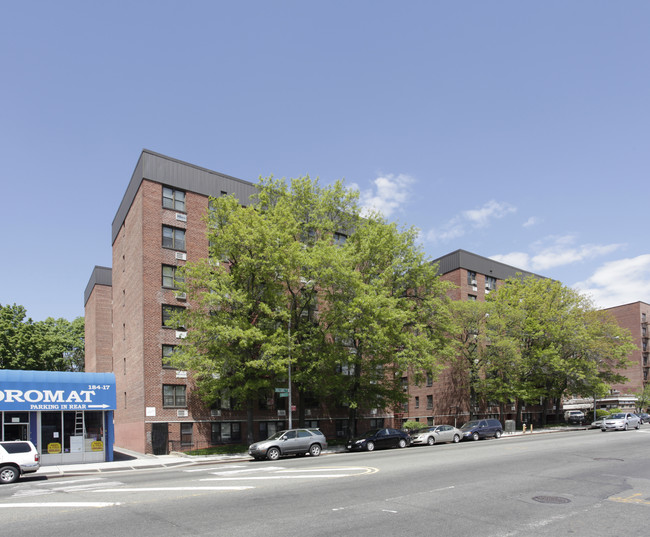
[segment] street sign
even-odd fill
[[[275,393],[288,393],[289,391],[289,389],[287,388],[275,388]]]
[[[278,393],[280,398],[284,397],[288,397],[289,395],[289,393],[287,392]]]

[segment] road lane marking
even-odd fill
[[[255,488],[248,486],[231,486],[199,487],[193,486],[195,487],[162,487],[140,488],[127,488],[105,489],[91,491],[96,493],[109,492],[147,492],[170,491],[234,491],[245,490]]]
[[[0,504],[0,508],[41,508],[54,507],[58,508],[77,507],[101,508],[121,505],[121,502],[47,502],[43,502],[39,503],[18,503]]]

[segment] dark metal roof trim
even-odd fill
[[[93,290],[96,285],[102,285],[112,287],[112,268],[100,266],[95,266],[85,290],[84,295],[84,307],[91,296]]]
[[[145,179],[171,187],[208,196],[219,197],[223,191],[234,195],[242,203],[246,203],[250,196],[256,192],[256,187],[253,183],[204,168],[144,149],[142,152],[121,203],[112,224],[112,244],[114,242],[135,198],[143,179]]]
[[[460,249],[436,259],[432,262],[438,264],[438,272],[440,275],[445,274],[461,268],[485,275],[494,277],[500,280],[504,280],[510,277],[515,277],[518,273],[525,277],[532,276],[539,278],[546,278],[544,277],[491,259]]]

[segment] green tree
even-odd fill
[[[292,180],[290,185],[272,178],[261,180],[252,204],[244,208],[233,196],[213,199],[206,219],[211,247],[209,259],[185,266],[183,287],[193,304],[175,320],[189,329],[186,343],[177,354],[176,361],[194,372],[200,395],[208,403],[227,394],[247,409],[249,441],[253,432],[252,413],[257,402],[272,397],[274,387],[286,386],[289,367],[293,374],[293,382],[302,401],[319,389],[320,369],[326,352],[324,335],[317,323],[319,275],[336,247],[333,239],[335,230],[352,229],[357,214],[355,198],[339,183],[323,189],[316,182],[304,177]]]
[[[650,383],[646,383],[641,391],[636,393],[635,394],[637,398],[636,407],[639,412],[647,411],[650,406]]]
[[[342,372],[329,388],[338,401],[349,408],[350,434],[355,435],[358,410],[397,408],[407,399],[401,379],[406,375],[415,383],[422,383],[428,374],[435,376],[453,352],[453,346],[447,336],[452,326],[447,293],[451,285],[437,277],[437,267],[427,260],[417,243],[417,231],[413,228],[402,230],[377,215],[367,215],[339,251],[328,271],[322,290],[325,305],[322,317],[323,329],[332,337],[335,365]]]
[[[545,423],[547,402],[555,400],[558,409],[561,398],[568,394],[591,396],[602,393],[611,383],[625,380],[617,371],[629,365],[627,357],[633,347],[629,332],[619,327],[613,319],[595,308],[586,297],[554,280],[529,277],[508,279],[495,293],[489,295],[488,300],[493,308],[487,324],[490,347],[485,351],[492,356],[490,378],[503,380],[506,386],[496,386],[497,390],[505,387],[517,404],[517,415],[520,422],[522,404],[543,403],[542,419]]]
[[[24,306],[15,305],[0,306],[0,368],[8,369],[64,371],[83,371],[84,347],[84,319],[80,317],[71,322],[64,319],[49,318],[44,321],[35,322],[28,317]]]

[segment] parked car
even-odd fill
[[[460,429],[457,428],[450,425],[438,425],[420,429],[412,433],[411,434],[411,445],[420,445],[422,444],[433,445],[437,443],[452,442],[459,442],[463,434]]]
[[[402,448],[406,447],[410,444],[411,438],[409,434],[405,432],[390,428],[383,428],[381,429],[373,429],[358,437],[348,441],[346,448],[350,451],[364,450],[368,451],[372,451],[376,449],[391,448],[397,447]]]
[[[279,457],[292,454],[299,455],[308,454],[312,456],[319,456],[323,449],[327,449],[327,440],[323,433],[317,429],[304,429],[294,429],[279,431],[267,439],[259,442],[254,443],[249,446],[249,454],[257,460],[261,460],[265,458],[271,460],[277,460]]]
[[[585,414],[581,411],[575,410],[565,412],[565,419],[568,423],[573,424],[577,423],[582,424],[585,420]]]
[[[34,445],[29,441],[2,441],[0,444],[0,483],[12,483],[18,480],[21,475],[36,472],[40,467],[40,457],[38,452]]]
[[[601,417],[592,422],[590,428],[602,428],[602,424],[605,418],[609,417],[608,416],[604,416],[602,417]]]
[[[609,416],[604,419],[601,427],[601,431],[614,430],[627,430],[630,428],[640,429],[641,419],[636,414],[630,413],[616,413]]]
[[[477,440],[489,437],[500,438],[503,432],[503,428],[499,420],[493,419],[482,419],[480,420],[474,420],[467,422],[461,427],[462,437],[463,440]]]
[[[641,421],[642,424],[646,423],[650,423],[650,414],[646,413],[638,413],[640,414],[636,414],[640,417]]]

